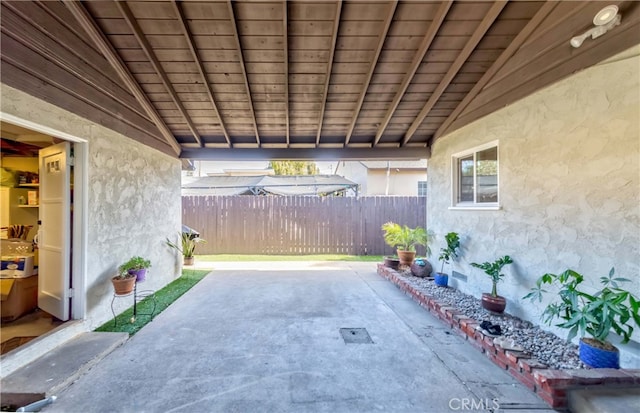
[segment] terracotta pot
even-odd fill
[[[124,279],[112,278],[112,281],[116,295],[123,295],[130,294],[134,289],[136,281],[136,276],[132,276]]]
[[[389,268],[396,270],[398,270],[399,265],[400,261],[396,258],[390,257],[385,257],[384,260],[384,265]]]
[[[415,258],[416,253],[415,251],[411,251],[397,250],[397,253],[400,260],[400,265],[405,265],[410,266],[413,262]]]
[[[482,302],[481,300],[482,307],[489,311],[497,313],[503,313],[506,307],[506,299],[501,296],[494,297],[489,293],[483,293],[482,296]]]
[[[184,257],[184,259],[183,264],[189,266],[194,264],[195,258],[193,257]]]

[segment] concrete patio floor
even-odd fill
[[[449,330],[390,283],[376,274],[375,263],[345,262],[256,262],[250,263],[215,263],[215,270],[126,343],[117,349],[65,391],[43,412],[441,412],[493,408],[497,411],[516,409],[520,412],[551,412],[543,401],[490,361],[461,338],[450,334]],[[344,344],[340,328],[366,328],[373,344]]]

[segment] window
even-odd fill
[[[418,187],[417,196],[418,196],[422,197],[427,196],[427,181],[418,181]]]
[[[452,206],[466,208],[498,208],[498,142],[493,142],[461,153],[453,155],[452,163],[453,183]]]

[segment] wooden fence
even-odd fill
[[[317,254],[386,255],[393,254],[392,249],[385,244],[382,237],[381,224],[391,221],[412,227],[426,225],[426,197],[358,197],[254,196],[183,196],[183,224],[198,231],[207,243],[198,245],[197,254],[218,254],[222,253],[290,255]],[[424,249],[418,248],[418,254],[424,254]]]

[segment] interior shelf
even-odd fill
[[[40,206],[38,205],[18,205],[18,207],[23,208],[37,208]]]

